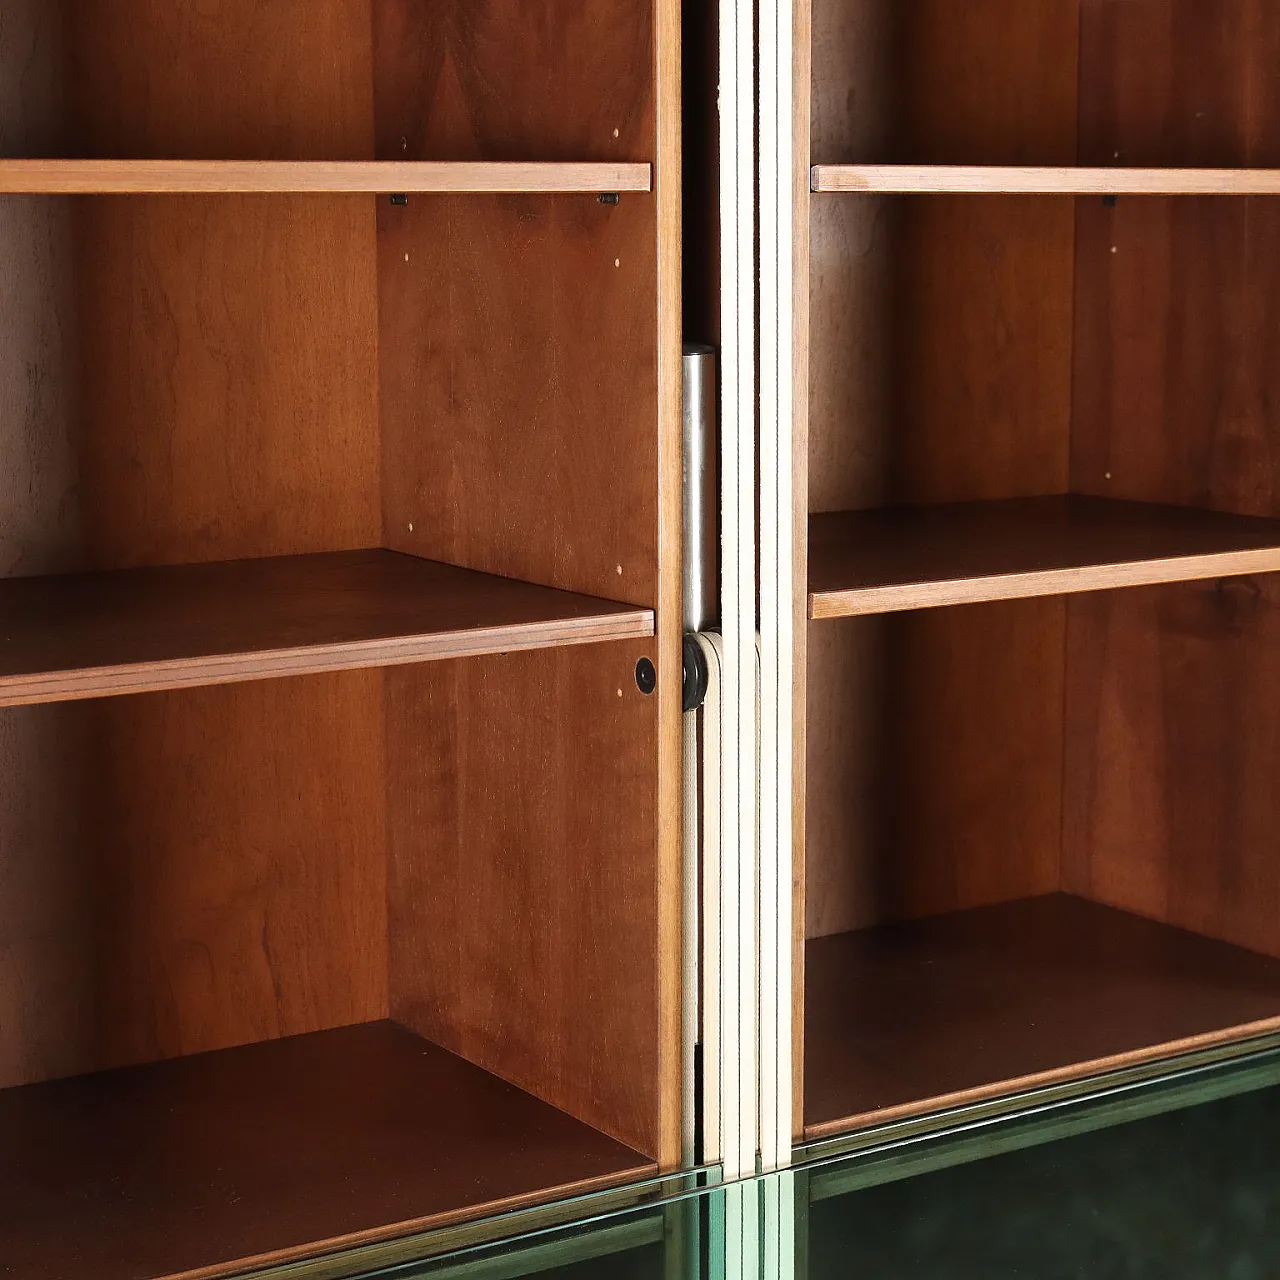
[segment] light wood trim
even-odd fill
[[[811,521],[810,618],[817,620],[1273,572],[1280,571],[1280,521],[1162,505],[1080,497],[1051,497],[814,516]]]
[[[811,0],[794,0],[793,141],[794,184],[793,341],[793,486],[795,506],[793,514],[794,589],[793,766],[792,1039],[792,1137],[797,1142],[804,1138],[806,871],[808,636],[807,621],[809,466],[811,234],[807,168],[812,154],[812,123],[813,25]]]
[[[655,37],[657,260],[658,564],[657,655],[660,678],[658,693],[657,830],[659,1029],[659,1164],[664,1170],[678,1168],[682,1153],[682,989],[683,841],[682,837],[683,665],[683,397],[682,252],[683,248],[682,25],[680,0],[658,0],[654,7]]]
[[[811,170],[812,191],[826,193],[947,194],[1045,194],[1268,195],[1280,194],[1280,169],[1203,169],[965,166],[934,165],[818,165]]]
[[[1280,572],[1280,547],[1257,550],[1031,572],[985,578],[979,577],[940,583],[914,583],[862,590],[816,593],[810,596],[810,618],[817,620],[888,613],[965,604],[1069,594],[1160,584]]]
[[[69,194],[364,193],[503,193],[647,192],[652,189],[650,164],[613,163],[322,161],[72,160],[0,160],[0,194]]]

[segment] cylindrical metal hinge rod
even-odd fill
[[[684,539],[683,576],[684,630],[695,633],[709,630],[717,624],[719,615],[719,515],[717,389],[717,361],[714,347],[691,343],[684,346],[683,478],[684,482]]]

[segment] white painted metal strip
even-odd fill
[[[736,930],[736,1008],[721,1010],[724,1059],[727,1068],[721,1102],[725,1128],[724,1161],[726,1178],[755,1172],[758,1142],[756,903],[756,873],[755,504],[755,414],[756,410],[754,10],[753,0],[722,0],[720,11],[720,164],[722,281],[721,352],[722,617],[725,739],[722,907],[725,939]],[[722,948],[722,964],[730,965],[729,945]]]
[[[683,816],[682,884],[683,902],[682,933],[682,1161],[687,1168],[697,1163],[697,1126],[698,1106],[697,1051],[702,1038],[700,1025],[703,1002],[700,914],[700,847],[705,809],[699,791],[699,774],[701,759],[699,724],[703,714],[697,710],[683,713],[682,802]],[[706,947],[718,951],[718,936],[707,934]],[[715,808],[719,805],[719,792],[713,797]],[[716,742],[711,751],[719,750]]]
[[[793,90],[793,0],[760,0],[759,152],[760,230],[760,630],[762,695],[760,784],[761,806],[760,935],[760,1075],[761,1161],[765,1169],[781,1168],[790,1162],[792,1123],[792,805],[794,622],[794,484],[792,456],[793,383],[794,175],[792,98]]]
[[[704,705],[698,713],[701,746],[702,778],[699,798],[701,843],[703,938],[700,1035],[703,1048],[703,1162],[716,1163],[723,1159],[726,1130],[722,1104],[725,1074],[722,1010],[738,1006],[736,941],[725,937],[722,899],[723,733],[723,679],[722,642],[719,636],[700,635],[696,638],[708,665],[708,688]],[[732,954],[726,959],[726,946]]]

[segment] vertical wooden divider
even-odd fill
[[[678,18],[671,0],[576,0],[539,19],[517,0],[474,8],[380,0],[374,5],[377,150],[380,158],[656,160],[656,192],[609,205],[592,196],[417,199],[378,211],[384,546],[658,609],[657,645],[616,645],[385,673],[392,1016],[666,1164],[679,1158],[679,1003],[678,742],[679,724],[679,345],[678,100]],[[644,655],[659,663],[659,694],[648,699],[636,689],[634,665]]]

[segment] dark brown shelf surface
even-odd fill
[[[648,1159],[442,1049],[390,1023],[374,1023],[98,1075],[0,1092],[0,1273],[30,1280],[153,1280],[157,1277],[218,1275],[322,1252],[324,1247],[364,1242],[570,1192],[617,1184],[655,1171]]]
[[[653,611],[569,593],[382,550],[361,551],[0,581],[0,706],[35,703],[610,640],[653,635]]]
[[[1054,895],[809,941],[806,945],[804,1077],[806,1134],[813,1139],[900,1116],[1124,1065],[1280,1026],[1280,961],[1067,895]]]
[[[1280,570],[1280,521],[1177,507],[1082,496],[1061,496],[815,515],[810,519],[809,617],[822,619],[996,600],[1079,592]]]

